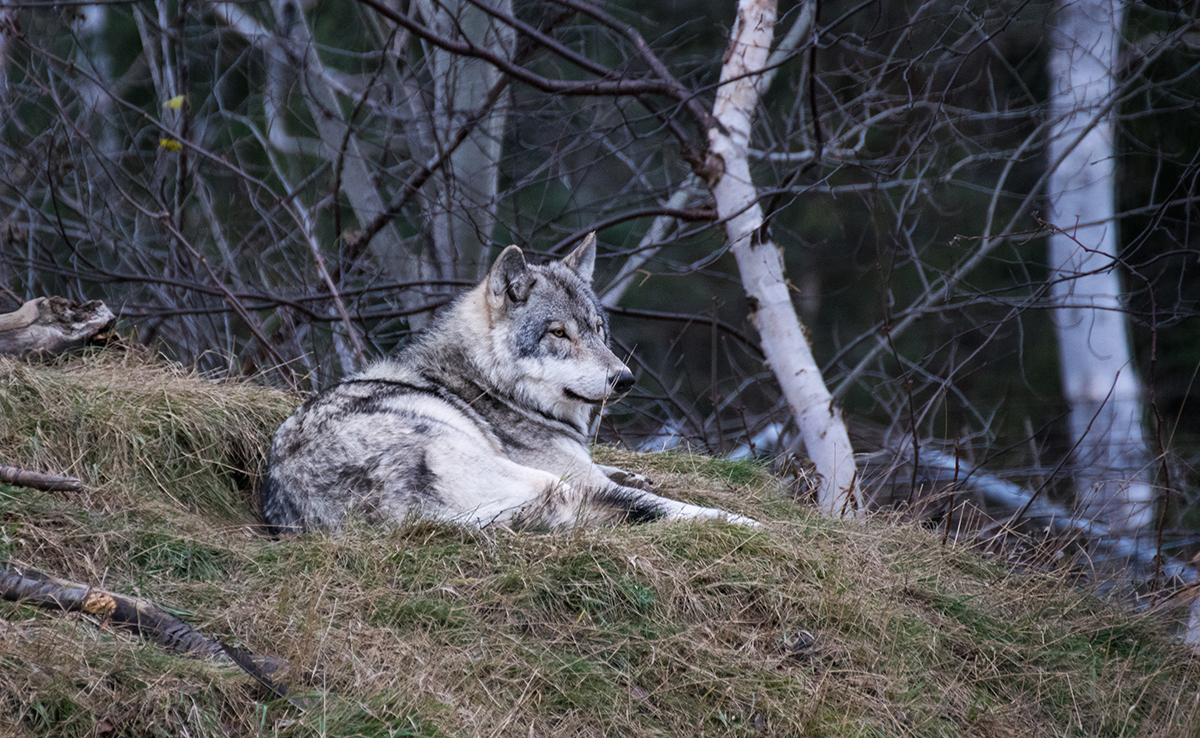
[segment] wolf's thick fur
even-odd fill
[[[311,399],[286,420],[275,435],[260,501],[265,521],[276,530],[337,529],[350,511],[376,523],[401,520],[416,513],[478,525],[509,524],[559,526],[583,523],[714,517],[751,524],[746,518],[657,496],[627,484],[639,482],[637,476],[594,464],[586,444],[589,421],[597,406],[629,390],[635,379],[608,346],[608,321],[590,284],[596,250],[591,238],[562,261],[543,266],[528,266],[520,249],[512,245],[501,254],[482,283],[459,299],[416,343]]]

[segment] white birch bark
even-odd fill
[[[724,224],[751,306],[750,318],[760,334],[763,350],[787,400],[820,479],[817,502],[826,511],[833,514],[853,513],[861,501],[853,452],[842,416],[826,387],[792,303],[781,252],[765,232],[763,215],[749,170],[748,155],[753,114],[759,102],[763,70],[767,63],[776,15],[775,0],[740,0],[731,42],[722,71],[713,113],[719,124],[707,131],[713,168],[718,173],[710,184],[719,217]]]
[[[1142,388],[1131,357],[1126,316],[1120,298],[1121,286],[1115,260],[1117,244],[1114,211],[1114,117],[1111,111],[1122,11],[1121,0],[1064,0],[1058,6],[1049,60],[1052,132],[1047,152],[1051,163],[1060,162],[1051,175],[1048,192],[1050,221],[1060,229],[1050,237],[1051,297],[1058,340],[1063,389],[1069,408],[1075,455],[1077,503],[1082,517],[1105,522],[1115,531],[1128,535],[1151,526],[1154,514],[1154,493],[1149,483],[1147,446],[1143,426]]]
[[[603,306],[611,309],[617,306],[630,286],[636,282],[633,278],[658,252],[667,235],[668,230],[675,222],[674,216],[657,216],[635,250],[619,271],[617,275],[601,293]],[[770,56],[766,68],[759,77],[758,88],[762,95],[770,86],[778,70],[811,34],[816,14],[815,2],[808,2],[802,6],[795,22]],[[663,206],[667,208],[678,209],[685,207],[694,190],[700,183],[694,174],[689,176]]]
[[[507,92],[450,156],[431,182],[432,194],[424,200],[437,258],[447,276],[482,279],[489,267],[488,251],[495,226],[499,176],[499,162],[509,105]],[[482,105],[502,76],[497,68],[484,60],[455,54],[438,47],[427,48],[434,88],[430,150],[434,156],[453,145],[452,141],[469,117]],[[510,59],[515,47],[514,29],[491,16],[477,4],[511,17],[513,10],[511,0],[422,0],[416,4],[427,25],[441,37],[473,44]]]

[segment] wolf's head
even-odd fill
[[[625,395],[635,382],[627,366],[608,348],[609,332],[607,317],[591,285],[596,251],[593,233],[574,251],[561,261],[542,266],[528,265],[520,248],[511,245],[500,254],[481,287],[488,315],[488,335],[476,349],[477,361],[489,363],[486,369],[501,390],[556,417],[581,424],[585,422],[592,408]]]

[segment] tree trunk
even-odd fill
[[[1063,389],[1069,408],[1074,453],[1077,502],[1082,516],[1107,523],[1113,530],[1129,536],[1150,526],[1154,513],[1154,495],[1147,470],[1149,457],[1143,427],[1142,388],[1131,357],[1127,319],[1120,300],[1121,286],[1115,260],[1117,244],[1114,210],[1114,116],[1112,112],[1121,10],[1120,0],[1073,0],[1059,4],[1050,57],[1052,135],[1048,149],[1051,166],[1058,162],[1049,182],[1049,216],[1056,230],[1050,238],[1051,293],[1059,345]]]
[[[489,266],[488,253],[496,220],[500,157],[510,98],[507,92],[497,101],[488,114],[458,146],[432,180],[432,194],[424,201],[437,259],[444,276],[478,280],[486,274]],[[433,156],[454,145],[453,139],[502,77],[498,69],[484,60],[451,53],[437,46],[427,50],[434,82],[431,152]],[[516,42],[513,29],[485,12],[483,5],[505,16],[512,16],[512,0],[487,0],[477,3],[461,0],[442,2],[423,0],[417,5],[428,26],[443,38],[464,41],[511,59]]]
[[[785,277],[782,253],[766,232],[758,195],[750,176],[748,156],[752,117],[759,102],[763,71],[766,67],[776,14],[775,0],[740,0],[730,45],[722,71],[713,114],[719,124],[708,129],[710,184],[718,214],[725,227],[751,307],[750,317],[761,337],[763,350],[786,398],[820,478],[817,501],[824,510],[833,514],[852,513],[861,502],[853,452],[842,417],[823,381],[791,299],[790,286]]]
[[[275,10],[277,35],[295,71],[301,75],[302,95],[309,108],[321,142],[321,154],[334,164],[340,162],[340,188],[347,198],[360,226],[374,221],[386,208],[352,126],[345,120],[337,94],[329,82],[302,11],[294,0],[276,0],[273,4]],[[436,277],[427,255],[410,251],[402,242],[396,230],[390,224],[378,232],[368,246],[370,253],[391,278],[397,281],[413,281]],[[277,99],[273,101],[282,111],[284,99]],[[409,302],[416,303],[420,300],[415,297]],[[276,97],[282,98],[282,93],[275,92]],[[272,80],[274,86],[280,80]]]

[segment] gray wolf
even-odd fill
[[[481,283],[457,300],[426,333],[407,347],[309,400],[281,425],[274,438],[261,494],[262,517],[273,531],[340,528],[350,513],[376,524],[395,523],[415,514],[478,526],[551,527],[666,519],[717,518],[754,526],[754,521],[720,510],[687,504],[650,493],[643,477],[593,463],[586,441],[590,420],[596,408],[625,394],[634,385],[634,376],[608,346],[609,323],[591,284],[596,250],[594,234],[563,260],[543,266],[529,265],[516,245],[504,250]]]

